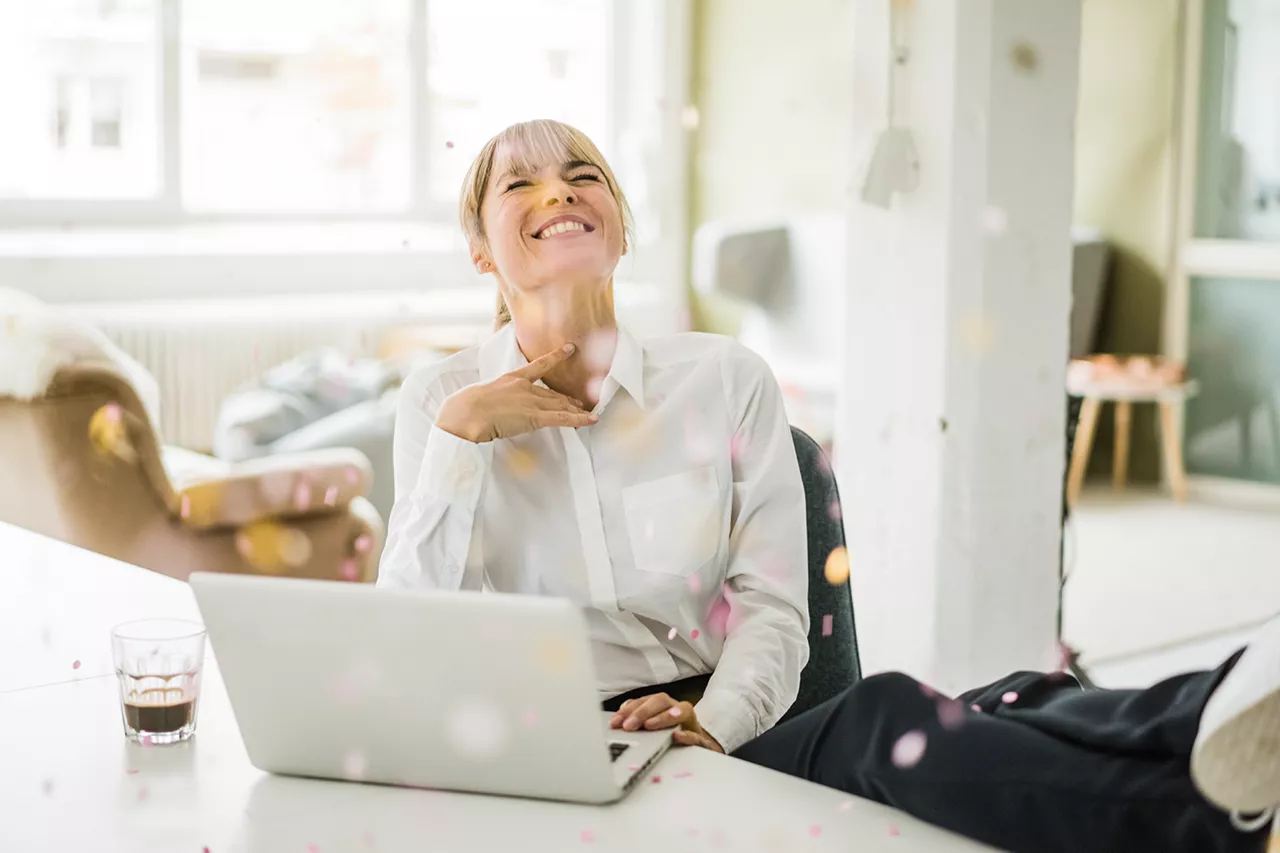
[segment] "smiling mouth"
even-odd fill
[[[592,227],[576,221],[561,221],[548,226],[541,229],[533,235],[535,239],[546,239],[567,234],[589,233],[593,231]]]

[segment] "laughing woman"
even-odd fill
[[[630,210],[608,164],[588,137],[559,122],[537,121],[511,126],[484,146],[464,181],[460,214],[476,271],[493,276],[499,292],[498,329],[485,343],[414,373],[403,387],[395,432],[395,502],[379,574],[379,586],[480,590],[568,597],[585,612],[599,689],[616,728],[676,728],[677,743],[712,749],[898,807],[945,827],[1014,851],[1262,851],[1265,830],[1217,807],[1268,812],[1280,799],[1280,620],[1215,671],[1179,676],[1146,691],[1083,691],[1070,677],[1021,673],[957,698],[940,721],[938,701],[905,675],[870,677],[824,704],[775,728],[795,697],[808,653],[804,496],[780,390],[763,361],[728,338],[688,333],[640,343],[614,319],[613,274],[629,240]],[[894,762],[894,748],[907,734],[924,755]]]

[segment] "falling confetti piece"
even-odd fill
[[[896,837],[900,835],[900,831],[897,826],[891,824],[888,828],[887,832],[890,837]]]
[[[671,717],[676,718],[681,717],[681,710],[679,706],[669,709],[668,713]]]
[[[663,777],[656,775],[651,778],[651,783],[656,784],[661,783]]]
[[[840,502],[837,500],[831,503],[828,510],[828,514],[832,520],[838,522],[842,520],[842,510]]]
[[[139,789],[137,796],[137,800],[139,803],[146,802],[149,798],[149,790],[146,786]]]
[[[342,565],[340,572],[343,579],[350,582],[358,581],[359,577],[359,567],[354,559],[347,559]]]
[[[309,843],[307,847],[308,853],[318,853],[319,849],[319,846],[313,843]]]
[[[976,712],[981,713],[982,711],[981,707],[975,703],[970,706],[971,709]]]
[[[126,775],[135,775],[139,773],[139,770],[136,768],[130,768],[126,770]]]
[[[848,580],[850,573],[849,559],[847,549],[842,546],[836,548],[829,554],[825,564],[824,576],[829,584],[837,586],[843,584]]]
[[[109,454],[130,462],[137,457],[128,441],[127,429],[123,416],[123,412],[119,404],[112,402],[101,407],[91,416],[89,424],[89,436],[91,444],[98,453],[105,455]]]
[[[938,713],[939,721],[944,729],[953,730],[959,728],[965,722],[965,708],[963,703],[953,700],[945,700],[938,703]]]
[[[669,631],[667,635],[668,640],[671,641],[675,639],[678,633],[677,629],[673,627]]]
[[[305,478],[299,481],[295,488],[294,495],[294,507],[299,511],[305,511],[310,507],[312,494],[311,485]]]
[[[690,591],[696,594],[701,591],[701,580],[695,575],[691,575],[688,580],[688,584]]]
[[[1007,228],[1007,216],[1004,210],[997,206],[991,205],[986,207],[982,216],[982,223],[985,230],[991,234],[1003,234]]]
[[[1018,701],[1019,695],[1016,691],[1008,691],[1001,696],[1001,701],[1005,704],[1012,704]]]
[[[74,660],[72,666],[72,670],[79,670],[81,666],[81,660]]]
[[[357,469],[353,467],[348,467],[345,471],[345,477],[348,484],[355,485],[359,482],[360,477]]]
[[[206,846],[202,848],[202,853],[210,853],[210,847]]]
[[[513,477],[524,478],[537,472],[539,465],[538,456],[530,450],[519,447],[511,447],[506,455],[506,468]]]
[[[362,534],[356,538],[354,545],[356,551],[360,553],[368,553],[372,547],[372,537],[368,534]]]
[[[821,836],[821,827],[818,825],[813,825],[809,827],[809,835],[814,838],[817,838]]]
[[[448,149],[452,149],[455,147],[454,142],[450,140],[445,142],[445,147]]]
[[[152,739],[150,735],[144,735],[140,740],[141,745],[146,746],[152,746]]]
[[[690,638],[693,640],[697,640],[700,635],[700,631],[697,629],[693,629],[690,633]]]
[[[932,698],[937,695],[936,691],[928,684],[920,683],[920,689],[922,694],[928,698]]]
[[[590,830],[585,829],[580,832],[581,841],[585,843],[593,842],[595,839],[595,834]]]
[[[633,764],[629,764],[627,767],[628,772],[634,773],[639,770],[639,765]]]
[[[912,730],[899,738],[892,749],[891,759],[894,766],[900,769],[909,769],[915,767],[921,760],[926,750],[927,740],[925,733],[919,730]]]
[[[831,635],[833,630],[833,614],[825,614],[822,618],[822,636],[826,637]]]
[[[673,776],[678,779],[687,778],[691,776],[693,772],[686,770],[682,770],[674,773]]]

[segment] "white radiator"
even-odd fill
[[[479,289],[418,294],[371,294],[358,296],[294,296],[265,299],[115,303],[66,306],[76,314],[101,329],[110,339],[138,361],[157,379],[161,398],[161,432],[164,442],[206,452],[211,447],[218,410],[227,395],[272,367],[310,349],[333,345],[354,356],[376,356],[387,329],[402,326],[456,328],[461,324],[483,330],[489,322],[493,305],[493,293]]]

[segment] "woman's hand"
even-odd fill
[[[435,419],[436,426],[459,437],[475,443],[482,443],[501,438],[508,438],[552,426],[581,428],[598,422],[598,417],[586,411],[581,402],[546,388],[533,384],[551,370],[571,357],[577,351],[574,343],[566,345],[490,382],[467,387],[447,397]]]
[[[676,743],[688,746],[699,746],[723,753],[721,745],[699,725],[692,703],[678,702],[664,692],[625,701],[610,719],[610,728],[620,728],[626,731],[635,731],[641,728],[652,731],[679,726],[680,730],[676,731],[673,736]]]

